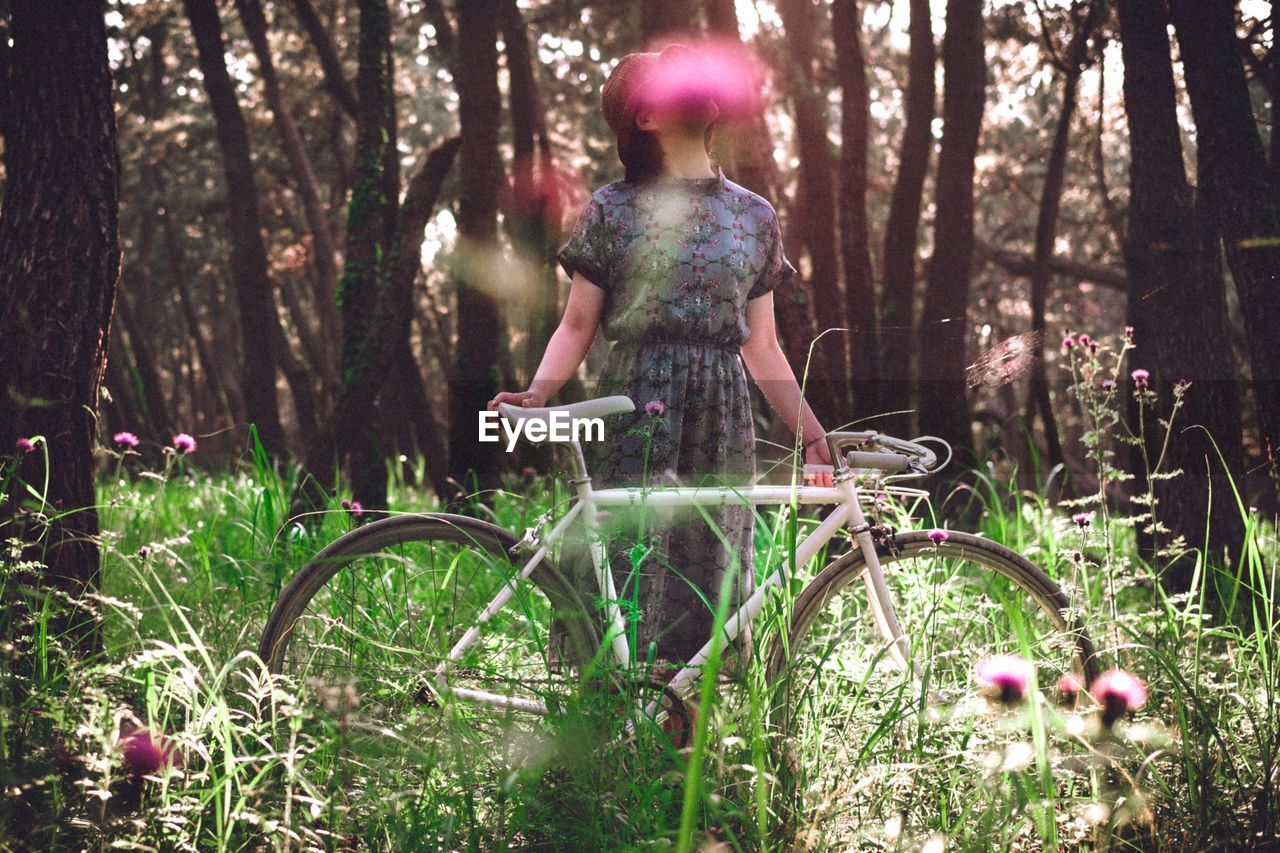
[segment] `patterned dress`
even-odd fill
[[[663,178],[638,186],[622,180],[599,187],[586,201],[556,259],[568,275],[578,272],[606,292],[601,325],[605,338],[614,342],[602,370],[596,396],[627,394],[636,404],[636,412],[606,418],[606,441],[585,442],[584,450],[595,488],[623,485],[748,485],[755,472],[755,443],[748,384],[739,349],[749,336],[745,303],[774,289],[797,271],[784,254],[776,211],[766,199],[728,180],[720,169],[709,178]],[[731,612],[754,590],[753,521],[751,506],[703,507],[711,523],[696,507],[667,510],[644,507],[611,510],[605,520],[610,566],[633,633],[629,639],[639,660],[687,661],[708,639],[722,581],[731,574]],[[602,604],[583,529],[565,538],[560,566],[589,606]],[[558,649],[559,628],[553,625],[553,656]]]

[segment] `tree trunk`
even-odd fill
[[[6,178],[0,220],[0,454],[20,454],[8,500],[0,504],[6,522],[27,507],[47,514],[9,523],[5,535],[31,543],[24,556],[43,563],[45,581],[76,599],[95,588],[100,569],[93,455],[95,423],[121,257],[118,241],[118,157],[103,3],[50,4],[41,0],[12,0],[5,107],[0,112]],[[93,607],[56,624],[84,651],[98,645]],[[24,454],[16,442],[42,435],[46,445]],[[42,492],[39,502],[26,493],[25,483]]]
[[[241,358],[241,386],[248,420],[255,425],[264,448],[273,456],[286,452],[275,389],[276,372],[270,344],[278,322],[260,223],[258,198],[246,127],[225,62],[225,49],[215,0],[183,0],[198,50],[199,65],[215,122],[227,183],[231,247],[230,270],[235,285],[243,336]]]
[[[928,283],[920,332],[920,431],[950,441],[956,456],[951,470],[958,472],[978,461],[974,448],[965,378],[968,297],[974,238],[974,165],[984,110],[986,66],[984,55],[982,0],[948,0],[943,48],[944,84],[944,127],[938,166],[934,253],[929,264]]]
[[[1117,6],[1122,42],[1125,102],[1131,150],[1129,228],[1124,250],[1130,285],[1128,316],[1136,346],[1130,366],[1147,369],[1160,396],[1161,415],[1167,417],[1172,407],[1172,384],[1183,377],[1192,380],[1174,424],[1165,470],[1184,469],[1180,478],[1155,481],[1159,515],[1172,535],[1184,535],[1190,547],[1203,547],[1207,518],[1210,558],[1219,565],[1224,550],[1232,555],[1233,566],[1238,564],[1243,526],[1226,475],[1208,436],[1216,441],[1232,477],[1242,486],[1241,426],[1237,372],[1226,342],[1227,314],[1218,238],[1203,197],[1195,201],[1184,168],[1168,33],[1168,12],[1163,3],[1120,0]],[[1161,579],[1172,592],[1188,589],[1194,561],[1180,559]],[[1168,544],[1168,536],[1139,534],[1142,555],[1158,564],[1158,550]],[[1146,492],[1145,470],[1136,447],[1131,456],[1135,492]],[[1149,411],[1148,455],[1155,462],[1163,436]],[[1129,396],[1128,420],[1137,423],[1136,402]],[[1209,432],[1189,428],[1199,423]]]
[[[899,169],[885,229],[884,276],[878,328],[879,370],[882,387],[877,410],[897,413],[876,420],[874,427],[892,435],[916,435],[910,411],[917,397],[918,384],[910,370],[916,336],[915,309],[916,263],[923,190],[933,143],[931,126],[934,115],[936,94],[935,77],[936,55],[928,0],[911,0],[909,78],[905,95],[906,115]]]
[[[836,215],[831,176],[833,160],[829,145],[825,90],[814,74],[815,20],[810,0],[781,0],[777,6],[787,34],[787,87],[794,105],[796,136],[800,156],[798,202],[793,216],[798,218],[798,228],[812,261],[811,283],[817,332],[844,326],[836,229]],[[848,411],[847,388],[846,331],[832,331],[816,342],[805,393],[819,418],[826,424],[842,424]]]
[[[267,38],[267,23],[259,0],[236,0],[236,6],[258,60],[264,91],[283,150],[293,173],[295,187],[301,200],[312,239],[310,250],[317,277],[317,311],[333,313],[338,278],[335,243],[327,209],[321,200],[319,186],[310,160],[283,96]],[[330,360],[313,358],[313,367],[321,372],[327,390],[334,388],[337,381]]]
[[[1280,455],[1280,213],[1253,111],[1243,67],[1238,53],[1235,28],[1235,3],[1222,0],[1170,0],[1169,8],[1177,37],[1195,122],[1199,164],[1198,183],[1224,242],[1225,255],[1237,290],[1247,337],[1261,442],[1273,455],[1273,466]]]
[[[501,0],[476,0],[457,7],[459,51],[467,60],[459,64],[457,82],[462,149],[459,215],[460,259],[453,273],[457,278],[457,317],[458,337],[450,385],[449,418],[450,473],[464,494],[497,486],[501,452],[499,443],[478,441],[478,416],[496,392],[497,348],[505,343],[499,307],[492,295],[483,260],[496,250],[496,218],[498,190],[504,179],[497,143],[501,109],[498,81],[496,39]]]
[[[1063,88],[1063,99],[1043,185],[1036,226],[1031,292],[1032,332],[1038,333],[1033,338],[1033,362],[1029,396],[1025,416],[1027,427],[1033,429],[1035,412],[1039,412],[1044,427],[1051,469],[1064,461],[1044,363],[1045,311],[1052,274],[1050,264],[1056,239],[1073,120],[1077,105],[1078,82],[1087,64],[1088,44],[1100,19],[1103,7],[1100,0],[1093,0],[1083,20],[1077,23],[1066,51]],[[1032,463],[1029,458],[1025,467],[1029,471]]]
[[[665,43],[660,40],[675,41],[688,38],[697,34],[696,5],[688,0],[640,0],[641,30],[652,43],[646,50],[660,50]]]
[[[865,62],[861,41],[862,22],[857,0],[833,0],[832,22],[842,99],[841,122],[841,179],[839,189],[840,247],[845,275],[845,325],[850,331],[845,335],[849,348],[852,407],[845,410],[845,421],[881,412],[876,379],[876,300],[871,259],[867,201],[868,182],[867,171],[869,124],[869,96]]]

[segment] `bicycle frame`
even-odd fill
[[[766,598],[796,566],[804,566],[846,525],[863,555],[867,568],[863,577],[878,628],[889,644],[890,655],[903,667],[908,667],[909,645],[899,625],[879,560],[869,524],[862,509],[856,471],[844,465],[837,449],[841,440],[857,434],[833,432],[827,436],[835,458],[842,461],[835,466],[833,487],[753,485],[746,487],[631,487],[596,489],[592,485],[579,441],[564,442],[573,451],[577,500],[544,537],[539,537],[539,528],[550,516],[544,515],[537,526],[527,529],[521,542],[522,550],[535,549],[518,573],[498,592],[436,670],[432,678],[440,692],[466,700],[539,714],[548,713],[544,701],[449,686],[447,671],[481,635],[485,626],[514,596],[517,582],[527,579],[580,513],[585,513],[588,532],[598,535],[597,511],[613,507],[645,505],[656,508],[741,505],[836,504],[836,508],[813,530],[797,543],[794,566],[784,559],[724,624],[725,645],[732,642],[763,610]],[[608,622],[604,640],[617,664],[629,665],[631,654],[611,572],[600,537],[593,534],[592,559]],[[711,636],[691,660],[668,681],[666,686],[683,699],[710,654],[715,637]],[[924,495],[920,490],[881,485],[879,491]]]

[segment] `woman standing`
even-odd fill
[[[606,440],[585,447],[595,486],[748,484],[755,472],[755,441],[746,371],[750,373],[781,418],[803,437],[806,462],[831,465],[824,430],[807,404],[776,338],[771,291],[797,271],[784,255],[778,221],[771,203],[712,169],[707,146],[719,109],[708,83],[716,77],[704,56],[684,45],[668,45],[662,52],[631,53],[619,61],[602,89],[601,110],[615,135],[625,177],[596,189],[586,201],[556,259],[573,281],[565,312],[527,392],[501,392],[491,402],[543,407],[581,363],[599,327],[614,344],[602,369],[597,395],[626,394],[636,403],[636,412],[608,419]],[[610,565],[638,642],[632,645],[640,662],[652,657],[668,666],[689,660],[710,637],[714,606],[727,571],[735,577],[731,611],[754,590],[753,515],[749,506],[706,508],[718,532],[694,509],[658,514],[651,509],[625,518],[615,511],[608,523]],[[584,536],[576,536],[562,547],[561,568],[589,604],[600,598]],[[829,486],[830,473],[816,481]]]

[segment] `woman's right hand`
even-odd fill
[[[546,398],[531,391],[521,392],[499,392],[487,405],[488,410],[496,410],[499,403],[506,403],[523,407],[544,407],[547,403]]]

